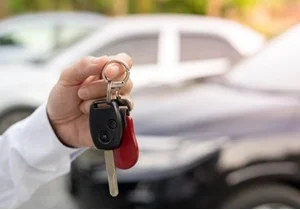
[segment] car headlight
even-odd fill
[[[204,140],[195,139],[183,140],[177,137],[144,136],[137,136],[140,152],[139,159],[135,166],[130,169],[126,170],[117,170],[117,175],[119,180],[127,181],[139,179],[143,177],[149,179],[150,173],[152,178],[160,177],[168,171],[171,172],[176,172],[176,170],[189,165],[200,160],[217,151],[223,144],[227,139],[223,138]],[[93,178],[97,180],[102,181],[107,180],[106,170],[102,167],[102,169],[97,171],[93,174]]]

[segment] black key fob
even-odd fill
[[[90,115],[89,119],[90,127],[90,131],[95,147],[99,149],[106,150],[111,150],[115,149],[119,147],[121,143],[121,139],[123,131],[123,123],[118,104],[114,101],[109,102],[100,100],[93,102],[90,107]]]

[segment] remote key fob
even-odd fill
[[[104,150],[112,150],[120,147],[123,130],[123,121],[120,113],[118,104],[114,101],[110,101],[112,102],[98,100],[93,102],[90,108],[90,130],[93,141],[96,148]]]

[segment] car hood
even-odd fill
[[[195,136],[202,139],[220,136],[244,135],[277,128],[285,125],[292,115],[293,109],[299,103],[295,98],[287,96],[271,94],[263,92],[241,89],[220,83],[214,83],[204,82],[199,84],[188,84],[169,87],[164,87],[142,91],[138,94],[133,95],[135,102],[135,107],[132,113],[135,120],[135,125],[136,133],[142,135],[175,136],[189,137],[194,138]]]
[[[5,107],[21,103],[22,105],[26,105],[37,106],[46,100],[51,89],[55,83],[57,79],[57,75],[47,69],[43,66],[37,67],[39,66],[22,65],[0,65],[1,75],[3,79],[0,84],[0,96],[3,100],[0,106],[0,110],[5,109]]]

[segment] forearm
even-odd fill
[[[46,113],[45,103],[35,111],[31,116],[20,122],[14,125],[3,134],[0,138],[0,208],[15,208],[25,201],[29,199],[34,192],[42,185],[57,177],[69,172],[71,160],[71,154],[73,159],[80,154],[82,150],[74,149],[69,148],[60,143],[52,129]]]

